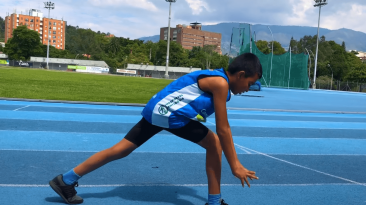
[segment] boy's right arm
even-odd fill
[[[244,180],[250,188],[250,185],[246,177],[248,177],[251,179],[259,179],[255,176],[255,172],[247,170],[248,169],[244,168],[238,159],[235,149],[231,132],[230,126],[228,122],[226,105],[226,101],[229,91],[229,87],[227,81],[220,77],[215,78],[207,78],[205,83],[200,83],[201,88],[207,90],[213,94],[216,122],[216,131],[226,158],[231,168],[233,175],[240,179],[243,186],[244,186]]]

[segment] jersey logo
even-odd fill
[[[159,114],[164,115],[166,115],[168,113],[168,109],[165,105],[161,105],[158,109]]]
[[[179,103],[184,100],[183,95],[180,95],[174,98],[165,105],[161,105],[158,109],[159,114],[164,115],[165,115],[169,112],[169,108]]]

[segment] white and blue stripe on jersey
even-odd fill
[[[211,76],[222,76],[229,84],[229,80],[223,68],[212,71],[206,70],[196,71],[188,74],[174,81],[154,96],[150,100],[142,111],[142,115],[146,120],[152,124],[160,127],[173,129],[183,127],[191,120],[197,120],[198,115],[202,116],[205,119],[214,113],[214,106],[212,94],[204,92],[198,87],[198,79]],[[229,101],[231,97],[231,93],[229,89],[226,101]]]

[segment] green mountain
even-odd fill
[[[366,33],[361,32],[343,28],[337,30],[333,30],[321,28],[320,31],[320,36],[325,36],[326,40],[332,40],[341,45],[343,41],[346,43],[346,49],[349,50],[366,51]],[[296,40],[298,40],[306,35],[310,35],[313,36],[317,34],[317,27],[293,26],[282,26],[274,25],[269,27],[273,33],[274,40],[280,42],[283,47],[287,49],[289,46],[291,38],[292,37]],[[228,53],[230,45],[232,29],[236,27],[239,27],[239,23],[221,23],[216,25],[203,25],[202,30],[220,33],[222,34],[222,45],[223,53]],[[256,40],[261,40],[272,41],[272,37],[267,25],[262,25],[258,24],[252,26],[252,31],[254,35],[255,32]],[[140,40],[157,42],[159,39],[159,34],[154,36],[146,37],[139,38]]]

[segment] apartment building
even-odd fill
[[[5,17],[5,43],[10,38],[12,38],[13,34],[13,30],[22,25],[26,25],[28,29],[30,29],[38,32],[40,36],[41,43],[47,45],[47,41],[49,41],[50,46],[53,46],[58,49],[65,50],[65,37],[66,21],[53,19],[43,18],[43,14],[40,10],[32,9],[29,11],[29,15],[19,14],[14,13]]]
[[[179,24],[174,28],[170,28],[170,40],[179,43],[183,48],[191,50],[193,47],[198,46],[202,47],[205,45],[216,45],[216,52],[222,54],[221,47],[221,43],[222,35],[219,33],[210,32],[206,31],[202,31],[202,27],[201,24],[196,22],[197,23],[192,23],[188,26],[183,25]],[[168,40],[168,27],[160,28],[160,40]]]

